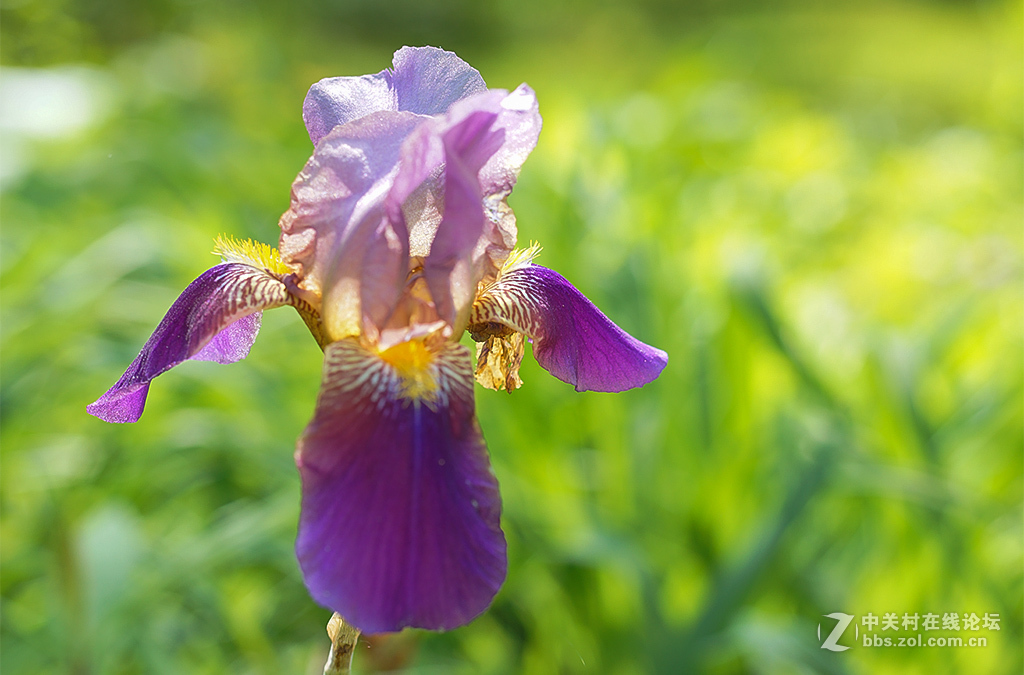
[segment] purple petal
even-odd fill
[[[264,271],[245,264],[228,263],[213,267],[191,283],[173,304],[139,354],[116,384],[95,402],[86,407],[89,413],[108,422],[124,423],[137,421],[142,414],[151,379],[188,359],[206,360],[229,363],[245,358],[254,341],[260,326],[260,311],[286,304],[289,298],[285,285]]]
[[[431,47],[404,47],[395,53],[393,61],[394,70],[387,69],[377,74],[358,77],[339,77],[323,79],[310,88],[303,105],[303,118],[314,146],[335,127],[378,111],[406,111],[421,115],[433,115],[443,113],[456,101],[486,90],[486,85],[478,72],[451,52]]]
[[[505,273],[477,299],[470,321],[472,326],[495,321],[532,337],[534,355],[542,367],[561,380],[574,385],[577,391],[616,392],[643,385],[657,378],[666,365],[668,358],[666,352],[640,342],[617,326],[562,276],[549,269],[533,263]]]
[[[336,77],[323,79],[311,86],[303,103],[303,119],[314,147],[335,127],[379,111],[398,111],[397,96],[391,86],[389,71],[385,70],[378,74],[355,77]]]
[[[440,317],[451,324],[456,324],[458,309],[468,310],[476,291],[476,276],[471,256],[484,228],[485,220],[478,174],[484,163],[501,146],[503,131],[493,127],[497,114],[486,110],[467,110],[468,114],[457,121],[445,120],[421,127],[410,139],[403,151],[403,164],[396,182],[396,197],[412,183],[420,183],[442,165],[444,170],[437,178],[443,213],[430,243],[429,253],[424,260],[424,275]],[[485,96],[498,101],[501,96],[501,92],[489,92]]]
[[[399,294],[408,271],[406,261],[408,236],[402,223],[388,224],[383,208],[384,198],[393,183],[403,141],[422,120],[411,113],[377,112],[337,127],[320,141],[314,154],[293,184],[290,210],[282,216],[279,248],[283,261],[296,270],[303,289],[324,297],[322,316],[329,334],[336,339],[346,333],[342,326],[360,322],[363,313],[373,316],[386,315]],[[364,260],[372,252],[374,266],[367,265]],[[363,287],[363,281],[371,277],[372,282]],[[367,298],[362,291],[373,289]]]
[[[525,85],[511,94],[496,89],[456,102],[444,117],[433,119],[417,128],[404,144],[400,171],[388,196],[388,214],[393,220],[409,218],[411,254],[425,256],[424,274],[440,317],[454,325],[463,325],[476,290],[476,281],[493,270],[493,260],[502,260],[515,241],[514,220],[506,207],[508,217],[485,218],[485,203],[490,211],[500,210],[495,205],[510,193],[520,166],[536,142],[541,124],[533,94]],[[494,244],[502,249],[486,261],[482,258]]]
[[[394,69],[392,77],[392,85],[397,94],[399,110],[408,111],[423,115],[433,115],[444,113],[455,102],[486,90],[486,85],[479,72],[453,53],[434,47],[403,47],[396,52],[393,59]]]
[[[205,347],[191,357],[191,360],[209,361],[225,364],[233,363],[246,357],[255,341],[261,326],[262,312],[257,312],[240,318],[216,334]]]
[[[302,508],[296,550],[306,584],[315,599],[367,633],[396,631],[408,626],[444,631],[469,622],[488,607],[506,574],[506,543],[500,528],[500,496],[474,412],[471,363],[466,348],[449,342],[430,367],[437,394],[433,401],[404,397],[402,379],[391,365],[350,338],[329,345],[325,353],[324,378],[314,417],[299,442],[296,457],[303,484]]]
[[[517,232],[515,217],[506,200],[513,188],[523,164],[536,145],[542,125],[535,93],[524,83],[502,100],[497,126],[501,126],[505,134],[503,144],[482,169],[480,173],[481,188],[484,195],[484,203],[488,216],[481,242],[492,270],[496,271],[516,244]]]
[[[488,195],[506,195],[511,192],[523,164],[536,145],[542,125],[537,99],[532,89],[524,83],[502,99],[496,126],[504,131],[504,142],[483,168],[480,177],[484,193]]]

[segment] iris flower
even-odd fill
[[[500,526],[501,499],[475,412],[473,379],[492,389],[511,391],[522,384],[517,372],[528,340],[539,365],[580,391],[618,392],[655,380],[667,363],[666,354],[627,335],[557,272],[533,263],[539,247],[516,250],[517,229],[507,200],[521,167],[537,141],[541,125],[535,93],[525,84],[511,92],[487,88],[479,73],[454,54],[434,48],[402,48],[394,55],[393,68],[370,76],[327,78],[312,86],[303,105],[303,118],[315,150],[292,186],[290,207],[280,220],[279,248],[220,237],[215,250],[223,260],[186,287],[119,381],[87,409],[106,422],[137,422],[153,378],[188,359],[231,363],[246,357],[259,331],[262,310],[288,305],[296,309],[325,353],[321,386],[312,420],[298,441],[295,455],[303,486],[296,550],[304,581],[314,599],[366,633],[389,632],[409,626],[444,631],[468,623],[488,607],[507,574],[506,542]],[[466,330],[478,344],[477,366],[459,339]]]

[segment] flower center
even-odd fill
[[[384,351],[379,353],[379,357],[391,366],[402,381],[403,395],[408,398],[417,400],[424,399],[431,400],[436,396],[437,384],[432,368],[434,357],[421,339],[400,343]]]

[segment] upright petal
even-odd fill
[[[455,101],[486,90],[486,85],[478,72],[454,54],[434,47],[403,47],[394,54],[393,70],[387,69],[376,74],[357,77],[337,77],[320,80],[310,88],[303,105],[303,118],[314,146],[335,127],[378,111],[406,111],[421,115],[443,114]]]
[[[506,574],[506,543],[500,528],[500,496],[474,412],[471,363],[466,348],[447,342],[437,354],[408,343],[395,348],[407,352],[401,359],[368,351],[353,338],[330,344],[325,353],[324,378],[314,417],[299,442],[296,458],[302,476],[303,494],[297,552],[307,587],[318,602],[342,614],[346,620],[368,633],[396,631],[407,626],[444,631],[466,623],[487,608]]]
[[[501,90],[490,90],[454,103],[446,115],[424,123],[413,132],[403,147],[401,167],[388,198],[389,216],[394,220],[405,218],[408,222],[411,255],[424,257],[424,273],[440,315],[461,333],[480,278],[495,271],[515,242],[514,218],[504,202],[514,183],[521,165],[535,144],[541,123],[532,91],[524,85],[511,94]]]
[[[355,77],[336,77],[323,79],[311,86],[303,103],[303,119],[314,147],[335,127],[379,111],[398,111],[397,97],[391,85],[389,73],[386,69],[378,74]]]
[[[496,152],[491,156],[480,172],[480,179],[483,192],[490,196],[498,195],[507,196],[516,183],[521,167],[537,144],[542,125],[538,102],[532,89],[527,84],[523,84],[501,99],[495,126],[502,129],[504,134],[503,142]]]
[[[413,112],[422,115],[436,115],[445,112],[455,102],[486,90],[486,85],[479,72],[453,53],[434,47],[404,47],[395,52],[393,60],[394,70],[391,76],[391,81],[398,100],[398,110]]]
[[[108,422],[124,423],[137,421],[142,414],[151,379],[188,359],[215,361],[221,363],[238,361],[247,355],[258,333],[262,310],[288,304],[291,298],[284,284],[266,271],[242,263],[226,263],[211,268],[190,284],[173,304],[139,354],[116,384],[95,402],[86,407],[89,413]]]
[[[523,83],[502,101],[502,112],[498,118],[505,131],[505,140],[500,149],[488,161],[481,171],[480,176],[485,208],[488,217],[484,234],[479,245],[492,272],[496,271],[516,245],[517,235],[515,216],[506,202],[517,180],[521,167],[536,145],[542,125],[537,99],[532,89]]]
[[[504,96],[503,92],[492,91],[472,99],[466,103],[486,103],[480,99],[490,99],[491,105],[461,106],[456,114],[422,125],[410,138],[403,150],[403,163],[389,199],[397,201],[410,186],[418,187],[425,180],[440,193],[436,203],[443,209],[440,220],[416,221],[409,236],[417,241],[429,237],[428,252],[418,251],[424,255],[424,275],[440,317],[454,326],[460,309],[468,310],[476,291],[477,279],[471,255],[483,232],[485,217],[478,174],[483,165],[503,142],[503,130],[494,126],[498,114],[492,110]],[[431,235],[418,232],[425,222],[437,222],[436,231]]]
[[[503,272],[497,281],[479,295],[471,313],[469,330],[481,337],[494,331],[487,324],[501,324],[532,338],[534,355],[542,367],[561,380],[574,385],[577,391],[616,392],[643,385],[657,378],[668,362],[666,352],[640,342],[617,326],[562,276],[550,269],[529,262]]]
[[[325,327],[333,340],[357,330],[365,313],[375,316],[387,313],[401,289],[408,271],[406,263],[408,240],[403,223],[389,224],[383,207],[384,198],[393,183],[403,141],[422,119],[410,113],[377,112],[334,128],[318,145],[314,154],[293,184],[290,209],[281,217],[280,249],[282,260],[296,272],[300,287],[324,299],[322,314]],[[373,266],[364,263],[368,254],[373,260]],[[363,293],[370,288],[375,292],[369,298]],[[372,284],[362,283],[370,276]]]

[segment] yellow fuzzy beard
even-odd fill
[[[542,251],[542,247],[536,242],[531,242],[530,246],[524,249],[516,249],[511,252],[498,273],[499,278],[503,275],[530,265],[533,261]]]
[[[281,261],[279,253],[275,248],[261,242],[256,242],[250,239],[239,240],[229,235],[218,235],[215,240],[215,247],[213,253],[220,256],[224,262],[233,262],[245,264],[264,269],[272,274],[288,274],[291,270]]]

